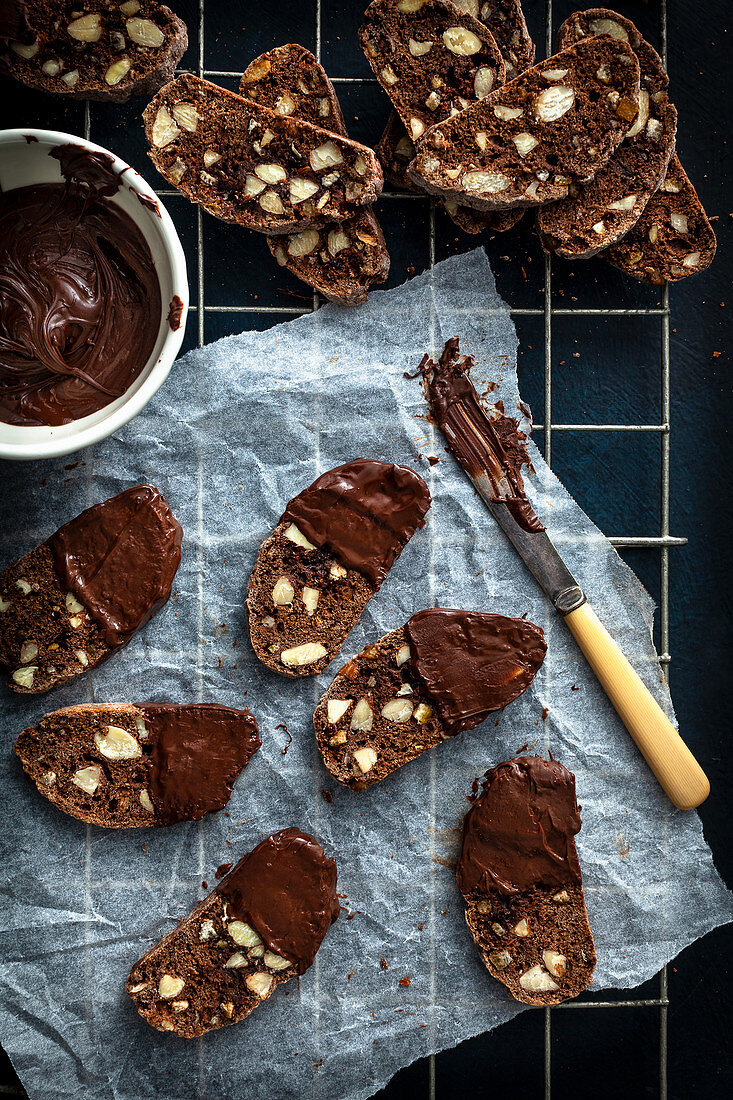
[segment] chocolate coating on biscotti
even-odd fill
[[[603,36],[584,40],[537,65],[448,120],[432,128],[421,143],[408,171],[412,179],[426,190],[480,209],[499,209],[542,205],[565,197],[572,183],[583,183],[594,177],[620,144],[639,109],[639,65],[629,44]]]
[[[152,1026],[188,1039],[242,1020],[274,992],[277,986],[307,969],[339,908],[336,896],[336,866],[312,837],[295,829],[287,829],[263,841],[221,881],[215,890],[133,965],[126,988],[141,1016]],[[261,932],[243,918],[245,908],[254,910],[253,919],[261,919]],[[271,944],[283,942],[292,953],[292,959],[278,953]],[[263,877],[263,893],[258,896],[258,875]],[[242,905],[249,898],[251,906]]]
[[[465,898],[466,920],[489,972],[506,986],[513,998],[532,1005],[553,1005],[576,995],[589,986],[597,958],[585,909],[581,875],[574,838],[581,826],[573,775],[556,760],[529,756],[503,762],[485,774],[481,793],[464,819],[462,851],[457,870],[458,886]]]
[[[74,99],[126,102],[132,95],[153,94],[173,76],[178,62],[188,45],[186,24],[167,7],[152,0],[133,0],[117,4],[102,0],[86,0],[83,5],[70,4],[65,0],[26,0],[25,7],[30,33],[19,41],[0,41],[0,71],[14,77],[28,87]]]
[[[159,172],[189,198],[223,220],[274,235],[320,226],[330,221],[342,221],[374,201],[382,189],[382,172],[373,150],[324,129],[274,111],[187,73],[164,87],[146,108],[143,117],[152,160]]]
[[[389,269],[389,258],[381,228],[372,208],[366,207],[342,223],[329,223],[321,229],[311,229],[279,238],[268,238],[268,245],[277,262],[329,299],[344,304],[357,304],[367,299],[369,287],[386,279]],[[300,45],[288,44],[265,53],[250,64],[242,77],[240,94],[278,112],[322,126],[344,137],[348,135],[336,93],[323,68],[309,51]]]
[[[665,178],[659,190],[650,199],[641,217],[631,231],[618,243],[603,254],[606,260],[632,278],[655,285],[677,281],[701,272],[711,264],[717,248],[715,233],[696,192],[676,153],[671,159]]]
[[[22,730],[14,748],[26,773],[42,795],[67,814],[89,824],[110,828],[169,825],[181,820],[199,820],[207,813],[222,809],[229,800],[236,779],[260,745],[256,722],[249,712],[211,704],[80,704],[45,715],[36,726]]]
[[[537,226],[544,248],[567,258],[589,258],[623,238],[638,220],[650,198],[662,183],[675,143],[677,113],[667,97],[668,80],[658,54],[642,37],[633,23],[608,8],[594,8],[573,14],[562,26],[558,34],[558,49],[563,49],[586,37],[607,33],[628,42],[637,56],[641,73],[639,114],[616,152],[589,183],[571,186],[569,197],[538,211]]]

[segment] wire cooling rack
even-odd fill
[[[666,677],[669,663],[669,590],[670,548],[686,545],[687,539],[670,535],[670,315],[668,287],[663,287],[657,304],[642,308],[564,308],[556,306],[553,294],[553,265],[551,256],[544,255],[543,305],[536,307],[509,308],[514,318],[536,318],[543,326],[543,422],[534,424],[533,432],[543,437],[544,458],[551,465],[554,432],[653,433],[660,437],[659,534],[638,536],[626,535],[608,536],[616,548],[641,548],[660,552],[659,596],[659,657]],[[657,423],[575,423],[555,422],[552,417],[553,381],[553,322],[560,317],[585,318],[637,317],[659,318],[660,411]],[[667,1100],[668,1090],[667,1018],[669,1005],[668,971],[666,965],[658,976],[658,995],[646,998],[611,1000],[581,998],[544,1010],[544,1100],[552,1098],[552,1023],[555,1012],[596,1010],[600,1012],[631,1008],[658,1008],[658,1097]],[[189,311],[195,317],[198,347],[205,345],[206,317],[213,314],[249,314],[263,317],[269,324],[318,309],[322,303],[317,291],[301,305],[213,304],[205,301],[205,215],[200,207],[196,207],[196,302]],[[205,63],[207,22],[206,0],[198,0],[198,54],[194,72],[213,82],[239,80],[243,71],[207,68]],[[428,195],[391,191],[388,187],[380,197],[386,202],[395,199],[414,202],[427,209],[428,253],[431,268],[436,261],[436,204]],[[314,39],[316,56],[321,60],[327,0],[314,0]],[[554,20],[553,0],[544,0],[545,49],[547,57],[553,52],[555,31],[561,19]],[[659,50],[666,67],[667,56],[667,0],[658,0]],[[375,79],[365,76],[343,76],[329,70],[329,76],[337,88],[352,85],[376,85]],[[426,1100],[440,1100],[440,1089],[436,1082],[436,1055],[429,1058]],[[87,101],[84,108],[84,136],[91,140],[101,140],[94,127],[94,109]],[[25,1098],[28,1094],[18,1085],[0,1084],[0,1097]],[[155,192],[164,199],[179,197],[177,191],[160,189]],[[241,330],[254,326],[242,317]],[[587,6],[578,0],[569,10]],[[525,10],[531,6],[531,0],[525,0]],[[410,1095],[420,1095],[410,1088]]]

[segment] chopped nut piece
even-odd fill
[[[178,124],[185,130],[192,133],[196,131],[198,123],[201,118],[194,103],[180,102],[172,106],[172,114]]]
[[[13,681],[20,686],[28,688],[32,687],[35,674],[38,670],[37,666],[26,666],[15,670],[12,674]]]
[[[321,238],[317,231],[309,229],[290,237],[287,250],[290,255],[294,257],[298,257],[311,254],[317,247]],[[301,536],[305,541],[297,543],[308,549],[316,549],[313,545],[309,543]],[[299,540],[293,539],[291,541],[297,542]]]
[[[274,586],[272,592],[272,601],[275,606],[291,605],[294,598],[294,587],[286,577],[281,577]]]
[[[175,997],[181,992],[185,985],[185,980],[169,974],[163,974],[160,979],[158,985],[158,993],[160,998],[168,1000]]]
[[[229,1019],[231,1019],[233,1015],[235,1007],[233,1002],[223,1002],[220,1004],[220,1008]]]
[[[105,73],[105,82],[111,86],[114,86],[120,83],[130,70],[132,63],[129,58],[122,58],[109,66]]]
[[[79,79],[79,70],[76,69],[62,75],[61,80],[65,82],[68,86],[73,87]]]
[[[22,644],[20,651],[20,660],[22,664],[27,664],[37,656],[38,652],[38,645],[33,641],[27,641]]]
[[[529,927],[526,919],[521,919],[515,926],[513,930],[516,936],[522,938],[529,935]]]
[[[53,76],[57,75],[60,70],[61,66],[56,60],[47,60],[42,66],[42,70],[46,75]]]
[[[333,167],[343,162],[343,157],[338,147],[331,141],[327,141],[311,151],[309,159],[311,167],[314,171],[321,171],[327,168]]]
[[[606,209],[609,211],[622,212],[632,210],[636,202],[637,196],[633,194],[614,201],[607,205]]]
[[[371,730],[373,722],[373,712],[371,707],[365,698],[360,698],[355,707],[352,716],[350,726],[352,730],[365,731]]]
[[[261,999],[265,999],[272,990],[274,983],[274,978],[265,972],[258,972],[248,976],[245,981],[247,988]]]
[[[203,162],[206,167],[210,167],[216,164],[222,159],[220,154],[219,154],[213,150],[206,149],[203,154]]]
[[[462,183],[465,189],[471,192],[477,192],[498,193],[510,187],[512,181],[502,173],[482,170],[473,170],[464,174]]]
[[[302,599],[307,611],[308,615],[312,616],[315,612],[319,599],[320,593],[319,589],[313,588],[305,585],[302,592]]]
[[[255,166],[255,175],[268,184],[276,184],[282,182],[287,178],[287,174],[281,165],[268,163]]]
[[[332,579],[344,579],[347,575],[347,571],[339,562],[333,562],[330,567],[329,574]]]
[[[55,772],[51,771],[47,771],[43,776],[43,782],[47,785],[52,786],[56,781],[57,776]]]
[[[153,813],[153,806],[147,790],[143,788],[139,793],[139,801],[143,808],[148,812]]]
[[[177,158],[167,171],[168,178],[175,184],[179,183],[188,170],[188,166],[179,158]]]
[[[0,597],[0,613],[7,611],[11,605],[10,601],[7,601]]]
[[[492,922],[491,928],[496,934],[501,936],[506,934],[506,930],[503,925],[498,922]]]
[[[84,607],[76,598],[73,593],[67,592],[65,599],[65,604],[68,611],[74,614],[79,614],[84,611]]]
[[[513,136],[513,141],[520,156],[523,157],[536,148],[539,143],[537,139],[529,133],[523,132]]]
[[[408,700],[396,698],[388,701],[383,707],[380,714],[389,721],[397,723],[401,723],[406,721],[412,716],[413,710],[413,706]]]
[[[209,919],[205,919],[200,926],[199,935],[200,941],[205,942],[216,937],[216,930],[213,921]]]
[[[274,214],[280,214],[284,213],[284,206],[278,194],[267,190],[258,200],[261,207],[268,212]]]
[[[430,95],[426,98],[425,103],[428,109],[432,111],[436,110],[440,104],[441,100],[440,96],[434,91],[429,94]]]
[[[26,44],[18,42],[11,42],[10,47],[14,53],[26,59],[31,59],[36,55],[39,49],[39,43],[35,42],[31,44]]]
[[[307,550],[314,550],[315,546],[307,539],[297,527],[296,525],[291,523],[283,533],[284,537]]]
[[[74,651],[74,655],[82,666],[87,667],[89,663],[88,656],[84,650],[79,649]]]
[[[271,951],[265,951],[263,959],[264,963],[269,969],[277,971],[287,969],[291,964],[289,960]]]
[[[503,951],[494,952],[489,954],[489,960],[496,970],[503,970],[512,963],[512,957],[507,950],[501,950]]]
[[[286,93],[283,93],[276,102],[274,108],[275,112],[281,115],[286,116],[292,115],[295,111],[296,105],[291,96]]]
[[[265,189],[265,184],[255,176],[251,174],[247,174],[245,180],[245,191],[247,194],[255,196],[262,193]]]
[[[544,89],[536,98],[534,102],[534,113],[541,122],[553,122],[564,116],[574,106],[575,96],[573,87],[563,85],[558,85]]]
[[[290,667],[297,666],[304,666],[315,662],[327,655],[327,650],[321,643],[305,643],[298,646],[285,650],[280,654],[280,658],[283,664]]]
[[[329,740],[329,744],[334,747],[342,744],[346,743],[347,739],[347,735],[345,731],[340,731]]]
[[[129,18],[126,23],[127,32],[132,41],[141,46],[149,48],[158,48],[165,42],[165,36],[158,26],[148,19],[140,18]]]
[[[449,51],[458,56],[471,56],[481,50],[481,42],[477,35],[465,28],[458,26],[446,28],[442,35],[443,43]]]
[[[600,18],[589,21],[589,28],[593,35],[604,34],[608,34],[617,40],[628,41],[628,35],[625,29],[615,21],[603,18]]]
[[[354,751],[354,760],[360,771],[364,774],[368,773],[373,767],[377,761],[378,757],[376,751],[371,747],[367,746]]]
[[[171,1004],[171,1008],[174,1013],[179,1014],[187,1010],[189,1006],[189,1000],[181,1000],[179,1001],[173,1001]]]
[[[330,231],[328,237],[328,250],[331,256],[335,256],[339,251],[349,247],[349,240],[343,230],[339,229]]]
[[[101,775],[101,768],[96,764],[91,766],[77,770],[72,777],[72,782],[87,793],[93,795],[98,787]]]
[[[483,99],[492,90],[495,76],[494,70],[486,66],[480,66],[477,71],[474,80],[474,91],[477,99]]]
[[[420,119],[414,117],[410,119],[410,132],[413,140],[416,141],[422,136],[426,128]]]
[[[72,20],[67,27],[67,32],[69,36],[78,41],[89,43],[98,41],[102,35],[101,16],[97,13],[84,15],[79,18]]]
[[[319,186],[316,182],[311,180],[295,177],[289,183],[290,200],[294,205],[308,199],[318,192]]]
[[[152,129],[152,136],[153,144],[158,148],[164,148],[180,136],[181,131],[171,115],[165,106],[161,106],[157,112]]]
[[[253,947],[259,946],[262,942],[261,938],[257,932],[247,923],[239,920],[233,920],[227,926],[227,932],[238,946]]]
[[[417,57],[426,55],[430,50],[433,44],[433,41],[417,41],[414,39],[410,38],[408,44],[408,48],[411,55]]]
[[[534,992],[548,992],[556,990],[559,988],[550,975],[538,964],[520,975],[519,980],[521,987],[527,991]]]
[[[689,254],[682,260],[682,266],[688,268],[697,266],[700,261],[701,254],[698,250]]]
[[[567,968],[567,960],[565,956],[558,952],[552,949],[547,949],[543,951],[543,960],[547,969],[554,977],[561,978],[565,975]]]
[[[107,725],[105,734],[98,730],[94,735],[94,739],[97,749],[106,758],[113,761],[136,759],[142,756],[142,750],[139,741],[123,728],[112,725]]]
[[[413,717],[420,725],[424,725],[428,723],[433,713],[432,707],[424,703],[419,703],[414,712]]]
[[[328,700],[327,705],[327,718],[328,722],[334,724],[338,722],[352,704],[353,700],[348,699],[346,700]]]
[[[127,16],[131,16],[137,13],[140,9],[140,5],[139,0],[125,0],[127,1],[119,5],[120,11]]]
[[[32,589],[32,585],[24,579],[16,579],[16,585],[23,594],[26,595],[30,593]]]
[[[234,952],[227,960],[224,964],[224,968],[239,968],[247,965],[247,958],[240,952]]]
[[[686,234],[688,231],[688,220],[686,215],[673,212],[670,215],[670,221],[673,228],[678,234]],[[21,660],[24,660],[23,655],[23,650],[21,650]]]
[[[647,91],[642,88],[639,93],[639,105],[638,114],[634,123],[627,133],[626,138],[634,138],[646,125],[649,118],[649,96]]]
[[[381,76],[383,81],[390,86],[394,85],[399,81],[391,66],[387,65],[381,72]]]
[[[399,648],[396,655],[396,663],[399,668],[410,659],[410,648],[407,643]]]

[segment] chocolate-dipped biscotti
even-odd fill
[[[585,908],[581,874],[574,839],[581,826],[573,775],[556,760],[527,755],[500,764],[486,773],[481,793],[464,819],[462,850],[457,871],[458,886],[464,897],[466,921],[490,975],[502,982],[516,1000],[535,1006],[556,1004],[580,994],[591,982],[597,958]]]
[[[0,25],[0,72],[14,77],[28,87],[71,98],[125,102],[133,95],[153,94],[167,81],[172,79],[178,62],[188,45],[186,24],[167,7],[153,0],[127,0],[117,3],[106,0],[82,0],[72,3],[67,0],[4,0]]]
[[[341,669],[315,709],[314,722],[318,747],[332,777],[356,790],[364,790],[450,736],[475,728],[487,715],[508,705],[528,688],[542,664],[547,649],[542,630],[526,620],[485,613],[452,609],[429,609],[417,613],[403,626],[370,645]]]
[[[268,234],[282,234],[325,225],[328,221],[342,221],[374,201],[382,190],[382,172],[373,150],[334,133],[245,99],[188,73],[165,86],[146,108],[143,117],[152,160],[159,172],[185,195],[219,218]]]
[[[14,746],[24,770],[42,795],[67,814],[85,822],[107,828],[168,825],[184,820],[196,820],[227,805],[234,782],[261,744],[255,719],[248,711],[210,704],[188,704],[141,703],[137,704],[79,704],[45,715],[36,726],[23,730]]]
[[[263,840],[222,879],[215,890],[133,966],[126,987],[140,1014],[153,1027],[188,1039],[242,1020],[283,983],[308,971],[325,935],[339,912],[336,863],[311,836],[291,827]]]
[[[356,304],[367,300],[369,287],[386,279],[389,271],[389,257],[380,225],[371,207],[365,207],[351,218],[281,237],[267,237],[267,243],[277,262],[329,299],[345,304]],[[245,69],[240,86],[240,95],[279,113],[323,127],[343,137],[348,136],[340,105],[333,86],[324,69],[307,49],[297,44],[287,44],[259,56]],[[353,183],[348,186],[353,194],[362,184]],[[332,174],[338,179],[338,169]]]
[[[10,671],[9,688],[22,694],[44,692],[99,664],[124,645],[167,602],[181,558],[182,530],[164,497],[151,485],[139,485],[86,510],[36,548],[0,573],[0,664]]]
[[[249,584],[247,598],[250,638],[257,657],[270,669],[286,676],[299,677],[320,672],[333,659],[371,598],[375,595],[393,564],[415,532],[424,525],[431,498],[423,479],[407,467],[369,459],[359,459],[328,471],[291,500],[272,534],[262,543]]]

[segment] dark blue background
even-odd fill
[[[679,110],[678,152],[715,224],[720,248],[712,269],[671,289],[671,535],[688,538],[688,545],[670,550],[670,681],[681,729],[710,776],[713,791],[700,813],[722,876],[733,882],[733,863],[729,846],[727,740],[730,735],[731,506],[729,369],[730,223],[725,169],[731,102],[727,0],[667,0],[671,95]],[[730,1044],[733,979],[733,935],[721,930],[684,952],[669,968],[669,1006],[554,1010],[551,1015],[551,1089],[557,1097],[664,1097],[659,1075],[660,1022],[668,1014],[668,1096],[703,1100],[732,1095],[733,1073]],[[661,317],[558,316],[552,324],[552,424],[661,423],[660,361]],[[552,437],[552,466],[594,521],[610,536],[659,535],[661,436],[657,433],[554,431]],[[248,312],[205,312],[204,341],[249,328],[264,328],[309,303],[307,288],[275,266],[263,240],[203,215],[204,299],[207,306],[241,306]],[[532,1010],[498,1030],[436,1057],[435,1097],[450,1100],[470,1094],[514,1098],[549,1096],[544,1081],[544,1012]],[[286,0],[259,4],[206,0],[204,69],[237,73],[260,51],[289,40],[316,48],[316,0]],[[553,262],[552,305],[560,309],[631,309],[660,307],[661,291],[629,281],[598,259],[574,265]],[[544,261],[528,217],[516,231],[485,242],[501,293],[514,310],[544,308]],[[426,197],[385,197],[378,206],[392,258],[391,286],[429,265],[430,208]],[[322,0],[322,59],[331,77],[370,77],[355,36],[366,0]],[[148,162],[139,117],[142,100],[121,106],[92,104],[90,137],[133,163],[155,187],[163,185]],[[38,126],[84,134],[84,104],[62,102],[3,82],[2,126]],[[538,423],[545,422],[543,317],[516,315],[520,342],[520,385]],[[352,137],[374,144],[389,110],[385,96],[370,83],[337,85]],[[190,263],[192,304],[197,305],[197,213],[184,198],[176,196],[164,200],[179,229]],[[431,1066],[425,1060],[400,1073],[380,1096],[392,1100],[429,1096]],[[652,548],[621,551],[655,598],[660,600],[660,551]],[[618,4],[659,48],[661,1]],[[436,260],[476,244],[436,214]],[[188,21],[190,46],[181,66],[196,70],[199,53],[197,0],[175,0],[173,6]],[[544,56],[546,0],[525,0],[524,8],[540,57]],[[612,1000],[660,1000],[661,978],[635,991],[612,994]],[[23,1096],[8,1063],[0,1067],[6,1095]],[[553,5],[553,29],[578,5],[558,0]],[[196,345],[198,320],[189,316],[185,348]],[[237,78],[211,77],[236,90]],[[264,305],[284,313],[249,313]]]

